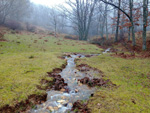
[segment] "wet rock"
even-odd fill
[[[80,77],[80,75],[76,74],[75,75],[76,77]]]
[[[56,110],[60,109],[58,107],[54,107],[54,110],[58,111]]]
[[[63,105],[68,104],[68,101],[64,100],[58,100],[57,102]]]
[[[73,78],[74,82],[76,79],[77,78]]]
[[[85,55],[85,57],[92,57],[94,55]]]
[[[50,105],[47,109],[51,111],[54,111],[54,108],[51,106]]]
[[[68,106],[69,107],[71,108],[73,105],[72,103],[69,103]]]
[[[93,95],[95,94],[91,94],[91,97],[95,96]]]
[[[82,86],[82,83],[78,80],[77,84],[80,86]]]
[[[61,108],[62,106],[63,105],[58,105],[58,108]]]
[[[66,97],[64,96],[62,96],[61,99],[66,99]]]
[[[75,89],[75,93],[78,93],[80,91],[77,89]]]
[[[66,91],[66,89],[62,89],[59,91],[64,92]]]

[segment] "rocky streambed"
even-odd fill
[[[78,58],[83,58],[86,56],[79,54],[75,54],[77,55],[70,55],[65,57],[66,61],[67,59],[67,64],[65,68],[59,73],[56,72],[52,73],[48,73],[49,76],[54,78],[54,84],[51,90],[47,92],[47,101],[44,103],[40,105],[37,105],[36,108],[29,111],[27,112],[32,113],[65,113],[72,112],[74,111],[70,111],[76,106],[75,104],[76,102],[77,104],[78,100],[88,100],[90,96],[92,96],[96,90],[96,87],[93,86],[105,86],[109,80],[106,80],[106,81],[102,79],[103,75],[101,72],[95,69],[93,69],[85,65],[83,65],[79,67],[77,67],[81,69],[77,69],[75,62],[75,59]],[[100,78],[94,78],[94,75],[100,74],[99,75]],[[108,48],[104,53],[108,52],[109,50]],[[90,56],[94,56],[96,55],[92,55]]]

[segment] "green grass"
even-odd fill
[[[81,60],[79,60],[78,64],[83,64],[81,63],[87,64],[104,72],[105,76],[106,79],[110,79],[110,80],[119,87],[115,88],[111,88],[111,89],[106,88],[102,88],[97,91],[94,96],[90,98],[88,106],[91,108],[93,113],[121,113],[141,113],[139,112],[149,113],[150,111],[150,59],[137,59],[139,58],[131,59],[125,59],[113,57],[108,54],[109,55],[103,55],[96,57],[88,58]]]
[[[60,67],[65,63],[65,60],[58,58],[60,56],[65,52],[90,53],[100,53],[101,49],[93,45],[80,41],[67,40],[62,38],[56,38],[46,35],[35,34],[31,33],[13,34],[9,33],[5,34],[5,39],[9,40],[7,41],[9,42],[0,42],[0,107],[1,107],[7,104],[10,105],[15,105],[16,101],[20,102],[21,101],[27,99],[28,96],[32,94],[41,94],[46,92],[44,91],[39,90],[35,87],[40,84],[41,79],[46,77],[46,72],[48,72],[52,71],[52,69]]]

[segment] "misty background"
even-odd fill
[[[77,16],[75,13],[75,8],[74,3],[76,3],[72,0],[62,0],[58,1],[44,0],[1,0],[0,3],[0,24],[7,26],[15,27],[12,29],[26,29],[32,32],[35,26],[40,26],[54,32],[61,33],[77,35],[79,34],[77,29],[78,25],[77,24]],[[103,37],[107,35],[113,34],[115,33],[116,23],[117,22],[115,19],[117,16],[117,9],[109,5],[104,3],[105,2],[97,1],[95,5],[93,0],[89,0],[88,5],[88,7],[87,5],[89,11],[85,12],[86,16],[85,20],[87,21],[91,20],[90,23],[85,24],[85,25],[89,24],[88,38],[92,36],[99,36]],[[142,17],[140,17],[136,23],[135,28],[135,32],[143,30],[142,29]],[[121,8],[128,12],[129,0],[124,0],[121,4]],[[119,30],[120,35],[122,33],[128,32],[128,27],[124,27]],[[138,8],[142,6],[142,4],[140,0],[134,5],[134,8]],[[120,26],[123,26],[124,22],[123,18],[124,19],[126,19],[123,14],[120,20]],[[94,4],[93,10],[90,15],[91,6]],[[143,14],[142,13],[142,8],[140,8],[139,11],[139,15]],[[117,0],[116,0],[112,2],[115,4],[119,4]],[[24,23],[24,26],[23,26],[19,23]]]

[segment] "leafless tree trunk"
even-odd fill
[[[108,4],[106,4],[105,8],[106,6],[106,38],[108,41],[108,13],[107,15],[108,11],[107,12],[108,8]]]
[[[55,32],[54,36],[56,37],[58,24],[59,22],[59,15],[57,11],[58,10],[50,9],[50,16],[49,14],[51,21],[50,19],[51,24],[54,28],[54,34]]]
[[[148,10],[148,0],[143,0],[143,48],[142,46],[143,50],[146,50],[147,49],[146,44],[146,39],[148,38],[146,38],[147,24]]]
[[[128,34],[128,41],[130,41],[131,33],[131,27],[129,27],[128,31],[129,29]]]
[[[7,16],[8,16],[11,10],[13,4],[15,0],[9,0],[11,1],[5,0],[1,0],[0,3],[0,24],[4,24]]]
[[[130,16],[122,9],[110,1],[111,2],[104,0],[99,0],[114,7],[118,9],[127,16],[130,21],[132,26],[131,25],[132,33],[132,45],[135,46],[136,44],[135,38],[134,25],[132,15],[132,10],[130,10],[130,14],[131,12]],[[133,9],[133,0],[129,0],[130,4],[130,9]]]
[[[68,8],[66,12],[68,12],[69,13],[70,19],[71,19],[72,23],[74,23],[77,27],[75,27],[78,33],[79,36],[79,40],[87,40],[90,26],[91,23],[95,7],[97,0],[76,0],[73,2],[72,0],[68,0],[67,4],[69,5],[72,10],[72,11],[68,11]],[[70,17],[73,17],[73,18],[70,18]]]
[[[130,13],[131,23],[132,27],[131,25],[132,37],[132,45],[135,46],[136,45],[135,36],[134,26],[133,17],[133,0],[129,0],[130,4]]]
[[[118,8],[118,12],[117,23],[116,29],[115,42],[119,41],[118,40],[118,36],[119,28],[120,16],[120,10]],[[121,1],[121,0],[119,0],[118,6],[120,9]]]

